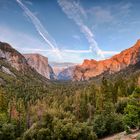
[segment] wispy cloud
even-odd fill
[[[130,3],[124,3],[126,4],[122,3],[118,3],[120,4],[118,6],[117,4],[115,8],[117,9],[119,6],[119,10],[120,14],[127,15],[131,12],[131,8],[133,7],[133,4],[129,2]]]
[[[77,61],[75,62],[81,63],[85,57],[86,58],[88,59],[92,58],[92,54],[93,52],[97,54],[94,47],[94,51],[92,48],[93,48],[93,43],[94,43],[96,46],[96,42],[97,41],[93,42],[94,39],[94,36],[90,29],[85,25],[83,19],[87,19],[87,15],[84,10],[80,5],[79,3],[75,3],[74,1],[74,5],[78,10],[79,8],[80,18],[78,14],[77,17],[77,19],[81,20],[79,24],[77,23],[76,23],[80,28],[80,29],[88,39],[89,43],[92,44],[90,48],[86,50],[83,50],[79,48],[78,50],[69,49],[65,49],[65,47],[61,48],[58,49],[58,46],[54,39],[51,37],[35,14],[36,13],[32,13],[22,2],[21,0],[16,0],[19,5],[23,10],[26,15],[26,17],[29,17],[28,20],[32,20],[31,21],[35,27],[35,28],[39,34],[45,41],[40,40],[40,39],[33,35],[26,34],[25,32],[18,31],[9,27],[5,25],[0,25],[0,30],[1,32],[0,37],[0,41],[6,42],[10,43],[13,47],[22,53],[39,53],[43,55],[48,57],[49,59],[50,60],[62,62],[66,61],[73,62]],[[105,51],[101,50],[101,54],[106,56],[107,55],[112,55],[118,53],[107,51]],[[60,54],[62,59],[58,59],[58,57]],[[78,39],[78,36],[76,36],[74,37]],[[49,48],[46,48],[46,46],[49,46]],[[21,38],[22,39],[17,39],[17,38]],[[24,0],[23,2],[26,3]],[[98,53],[100,50],[99,48]],[[99,54],[98,57],[99,55],[101,59],[101,57]],[[76,9],[75,13],[77,11]],[[93,38],[93,39],[89,39],[92,38]]]
[[[6,42],[12,45],[12,47],[16,48],[18,51],[22,52],[26,51],[23,49],[26,48],[26,47],[32,49],[39,49],[44,50],[46,47],[46,43],[42,41],[41,41],[37,38],[34,36],[29,35],[20,31],[20,32],[5,25],[0,25],[0,41],[5,42]]]
[[[58,57],[61,58],[61,54],[59,50],[55,41],[49,34],[40,21],[27,7],[23,4],[21,0],[16,0],[16,1],[23,10],[28,17],[29,17],[33,24],[39,34],[45,41],[48,45],[53,51],[54,52],[58,55],[56,56],[60,56]]]
[[[106,6],[104,5],[92,6],[91,8],[87,9],[86,8],[86,13],[89,14],[90,18],[92,17],[93,21],[97,23],[95,24],[105,24],[103,23],[115,24],[115,26],[116,26],[122,22],[125,23],[124,18],[128,18],[129,17],[133,6],[132,3],[126,1],[126,2],[124,1],[120,1],[122,2],[118,2],[115,4],[106,4]]]
[[[73,35],[72,37],[75,39],[80,41],[81,39],[79,35]]]
[[[0,30],[2,34],[0,34],[0,41],[9,43],[16,49],[20,52],[24,54],[27,53],[38,53],[43,55],[49,58],[49,61],[70,62],[75,62],[76,59],[76,63],[82,63],[83,59],[85,58],[90,59],[90,57],[83,57],[84,55],[89,56],[92,52],[89,50],[81,50],[61,49],[61,55],[63,59],[58,59],[58,58],[55,54],[54,50],[48,48],[47,50],[46,47],[46,43],[33,36],[17,31],[6,26],[0,25]],[[118,53],[118,52],[103,51],[104,55],[107,56],[107,57],[112,55]],[[21,38],[22,39],[17,39],[17,38]]]
[[[72,19],[79,27],[81,31],[85,36],[90,45],[89,50],[91,51],[99,57],[102,58],[104,58],[104,54],[103,54],[101,49],[98,47],[97,43],[94,38],[94,35],[90,29],[84,22],[83,18],[87,17],[86,16],[86,13],[80,4],[72,0],[73,1],[63,0],[57,0],[64,13],[68,16],[68,18]]]
[[[110,10],[106,8],[106,9],[100,6],[96,6],[94,7],[93,7],[85,11],[90,15],[90,16],[95,17],[95,21],[99,23],[102,23],[111,22],[114,18]]]
[[[71,53],[78,54],[91,53],[93,52],[90,50],[75,50],[65,49],[60,51],[62,52],[60,53],[64,54],[65,53],[66,54]],[[55,50],[43,49],[39,49],[27,48],[22,49],[25,51],[41,52],[46,52],[53,53],[54,51]],[[116,51],[103,51],[101,52],[105,55],[112,55],[117,54],[120,52]]]
[[[92,51],[90,50],[63,50],[64,52],[71,53],[92,53]],[[118,53],[120,52],[114,51],[102,51],[103,55],[113,55]]]
[[[105,55],[114,55],[120,53],[119,51],[103,51],[102,53]]]
[[[25,3],[32,6],[34,4],[30,1],[25,1]]]

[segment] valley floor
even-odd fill
[[[139,131],[135,131],[131,134],[127,135],[125,134],[127,133],[123,132],[110,136],[107,137],[100,140],[136,140],[136,138],[139,134],[140,136],[140,129]]]

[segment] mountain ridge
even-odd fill
[[[133,46],[129,48],[124,50],[118,54],[115,55],[110,58],[103,60],[95,61],[97,60],[91,59],[92,60],[85,59],[81,65],[74,64],[70,63],[62,63],[62,70],[59,70],[59,72],[56,76],[52,67],[48,62],[48,58],[40,54],[35,53],[29,54],[23,54],[23,55],[13,48],[7,43],[0,42],[0,55],[1,59],[2,59],[8,63],[14,68],[19,71],[23,72],[29,69],[34,69],[41,75],[48,79],[55,80],[66,80],[79,81],[88,80],[92,78],[102,74],[106,72],[106,71],[110,74],[112,74],[122,70],[126,68],[130,65],[134,65],[140,61],[140,40],[136,40],[138,41]],[[10,74],[10,73],[13,74],[4,67],[0,69]],[[54,63],[54,67],[56,64],[58,63]],[[71,66],[68,65],[70,64]],[[67,65],[66,67],[64,66]]]
[[[3,42],[0,42],[0,58],[7,62],[8,63],[17,70],[19,71],[23,71],[29,68],[30,67],[27,62],[24,56],[16,50],[17,49],[12,48],[12,46],[7,43]]]
[[[40,54],[37,54],[33,53],[31,54],[23,54],[27,61],[29,65],[33,68],[40,74],[48,79],[56,79],[56,76],[52,68],[49,64],[48,62],[48,58]]]
[[[48,83],[48,79],[39,74],[35,69],[30,66],[24,56],[10,45],[9,44],[4,42],[0,42],[0,85],[4,85],[4,86],[8,85],[17,86],[13,84],[17,83],[16,82],[20,83],[27,84],[32,82],[40,85],[40,84],[45,85]]]
[[[79,80],[77,81],[83,80],[87,80],[91,78],[101,74],[105,72],[105,71],[109,71],[110,74],[117,72],[129,66],[129,65],[133,65],[140,61],[140,40],[138,40],[135,45],[130,48],[127,49],[122,51],[122,52],[107,59],[98,61],[94,60],[84,60],[84,61],[81,65],[77,65],[75,68],[74,73],[73,80]]]

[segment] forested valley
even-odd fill
[[[111,79],[103,77],[100,83],[92,80],[88,82],[57,82],[53,81],[46,85],[43,85],[39,83],[34,83],[34,81],[26,81],[25,78],[22,82],[18,80],[5,85],[1,85],[0,90],[0,139],[3,140],[64,140],[94,140],[119,132],[125,131],[130,134],[131,129],[140,129],[140,89],[138,81],[139,73],[136,74],[128,78],[120,76],[116,77],[112,83]]]
[[[140,140],[140,0],[0,0],[0,140]]]

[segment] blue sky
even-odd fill
[[[140,4],[140,0],[0,0],[0,41],[7,42],[9,43],[18,50],[23,53],[39,53],[44,55],[48,57],[49,61],[66,62],[82,63],[83,59],[96,59],[98,60],[107,58],[123,50],[132,46],[140,37],[140,20],[139,16],[140,10],[139,11]]]

